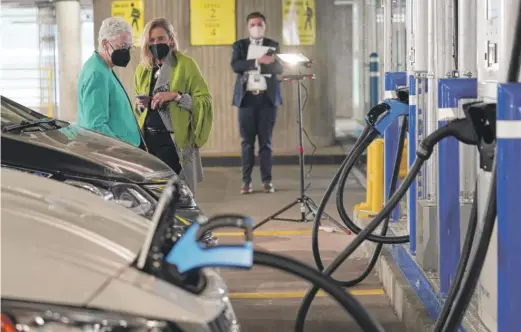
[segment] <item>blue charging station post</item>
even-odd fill
[[[393,171],[397,148],[399,135],[399,127],[400,119],[396,118],[385,131],[384,136],[384,185],[385,201],[387,201],[389,196],[390,186]],[[385,75],[385,99],[395,97],[393,94],[396,89],[407,85],[407,72],[387,72]],[[400,218],[400,209],[398,205],[391,215],[391,221],[398,221]]]
[[[379,79],[380,75],[379,66],[379,59],[377,53],[374,52],[370,54],[369,68],[370,82],[370,107],[377,105],[379,101]]]
[[[409,83],[409,108],[408,131],[408,170],[412,165],[416,157],[416,80],[414,75],[409,75],[408,79]],[[416,251],[416,207],[417,201],[416,184],[416,180],[414,180],[409,187],[407,205],[408,203],[408,212],[407,214],[408,218],[410,239],[409,246],[410,253],[414,255]]]
[[[498,85],[496,136],[497,140],[497,205],[498,255],[497,259],[498,269],[498,311],[498,331],[519,331],[521,324],[521,284],[520,280],[521,270],[521,189],[521,83],[508,83]]]
[[[456,271],[460,256],[460,196],[459,149],[459,141],[455,138],[449,137],[442,140],[438,145],[438,168],[437,211],[439,224],[438,229],[440,289],[441,296],[445,297],[448,293]],[[477,98],[477,80],[473,78],[463,79],[438,79],[438,123],[439,127],[445,126],[449,120],[458,116],[459,100],[469,98]]]

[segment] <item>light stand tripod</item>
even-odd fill
[[[286,75],[281,77],[279,81],[290,81],[297,82],[298,108],[298,115],[297,119],[298,125],[298,143],[300,174],[300,195],[295,200],[258,223],[252,229],[257,229],[271,220],[298,222],[307,222],[313,220],[306,217],[310,214],[314,217],[318,208],[315,202],[309,197],[306,194],[304,163],[303,124],[302,117],[302,80],[315,80],[315,74],[299,74],[297,75]],[[300,203],[301,216],[299,219],[287,218],[281,218],[278,216]],[[346,230],[346,228],[337,221],[324,212],[322,218],[330,221],[337,225],[341,229]]]

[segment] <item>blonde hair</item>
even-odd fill
[[[170,40],[171,51],[174,52],[178,51],[178,43],[177,38],[174,27],[169,21],[162,17],[154,19],[150,21],[145,25],[143,33],[141,37],[141,63],[150,70],[153,65],[153,59],[151,54],[149,50],[149,46],[148,42],[151,31],[156,28],[161,28],[165,30]]]

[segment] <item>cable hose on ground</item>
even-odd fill
[[[393,194],[397,186],[403,149],[407,132],[408,122],[406,117],[402,120],[398,148],[396,154],[391,182],[390,185],[390,190],[389,195]],[[367,277],[372,271],[377,262],[383,246],[378,244],[368,264],[362,273],[357,278],[347,281],[337,281],[344,287],[352,287],[358,284],[367,278]],[[315,262],[320,263],[320,267],[317,263],[318,270],[322,271],[324,269],[318,248],[318,239],[314,238],[316,245],[313,249],[313,253],[315,260]],[[389,215],[384,221],[382,228],[382,236],[387,233],[390,217]],[[344,174],[349,174],[349,172],[345,173],[351,163],[346,163],[344,170]],[[365,149],[365,143],[361,143],[358,149]],[[344,180],[344,186],[339,186],[337,190],[344,190],[345,182]],[[356,160],[358,157],[354,153],[352,157]],[[318,232],[311,235],[318,238]],[[366,141],[367,143],[371,143]]]
[[[312,228],[312,251],[316,266],[319,270],[323,270],[323,265],[320,256],[318,238],[319,228],[321,224],[321,220],[330,197],[337,184],[342,171],[352,159],[353,154],[357,151],[356,148],[366,140],[373,140],[377,136],[377,132],[375,130],[371,130],[371,126],[366,126],[357,140],[353,148],[346,157],[340,166],[337,172],[331,181],[320,202],[315,213],[315,219]]]
[[[471,253],[478,222],[478,193],[477,182],[476,180],[475,190],[473,196],[473,201],[468,225],[460,259],[457,268],[453,283],[450,288],[442,310],[438,316],[434,329],[434,332],[441,332],[441,329],[445,323],[448,316],[452,308],[455,299],[463,281]]]
[[[355,298],[340,287],[329,277],[304,264],[301,263],[291,258],[258,250],[254,250],[253,263],[257,265],[267,266],[276,269],[281,270],[302,278],[317,286],[322,289],[340,303],[345,310],[349,313],[360,327],[366,332],[385,332],[380,323],[371,316]]]
[[[323,272],[324,274],[329,276],[336,271],[341,264],[365,241],[368,235],[372,233],[391,212],[403,197],[419,172],[425,161],[423,158],[416,158],[416,159],[407,175],[396,192],[392,196],[376,217],[371,221],[333,261]],[[308,292],[304,298],[297,315],[296,327],[296,331],[303,331],[306,316],[311,304],[319,289],[314,285]]]
[[[346,210],[344,200],[344,195],[346,183],[349,175],[353,167],[345,167],[339,181],[336,198],[336,202],[337,210],[341,219],[344,223],[353,233],[358,234],[363,230],[351,219]],[[367,238],[367,240],[377,243],[384,244],[397,244],[406,243],[410,240],[409,236],[385,236],[383,231],[381,235],[371,234]],[[407,128],[403,128],[403,121],[402,123],[402,129],[400,135],[400,140],[405,138]],[[399,140],[399,144],[397,154],[400,153],[400,159],[404,144],[405,143]],[[397,167],[399,173],[399,169],[401,160],[393,166]],[[394,193],[390,190],[389,195],[390,196]],[[353,158],[358,158],[358,156],[353,156]]]

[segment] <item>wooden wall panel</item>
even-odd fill
[[[197,61],[208,81],[213,96],[215,117],[212,135],[204,150],[204,154],[219,154],[228,155],[240,153],[240,140],[237,122],[237,110],[231,105],[233,84],[235,77],[230,67],[231,46],[190,46],[189,0],[145,0],[145,20],[147,21],[155,17],[162,16],[170,20],[176,29],[181,49]],[[327,98],[328,92],[334,85],[330,83],[327,52],[328,34],[332,32],[327,29],[327,15],[332,13],[333,1],[316,0],[318,33],[316,46],[294,47],[283,47],[281,51],[294,51],[301,52],[317,62],[313,70],[318,80],[305,82],[309,93],[304,112],[304,122],[306,130],[314,144],[318,146],[327,146],[334,141],[334,127],[335,101]],[[295,83],[282,83],[284,105],[279,109],[273,140],[274,153],[296,152],[297,139],[296,122],[297,113],[296,88]],[[268,36],[282,42],[282,7],[281,0],[237,0],[236,12],[237,26],[237,38],[247,37],[245,17],[252,11],[260,11],[267,16]],[[136,49],[129,67],[116,70],[130,96],[134,96],[133,87],[133,71],[139,62],[139,53]],[[111,0],[94,0],[94,23],[96,37],[102,20],[110,15]]]

